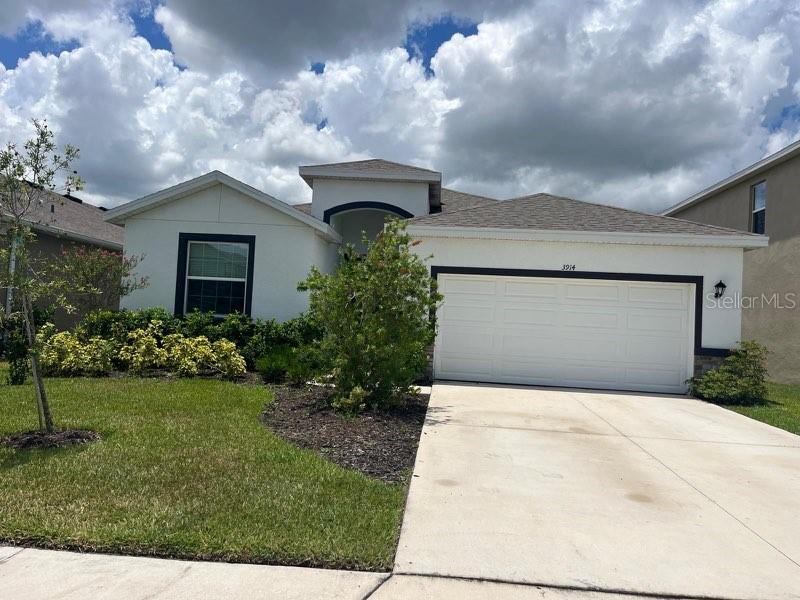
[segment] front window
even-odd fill
[[[761,234],[765,233],[766,198],[767,189],[765,180],[752,186],[752,225],[751,229],[753,233]]]
[[[249,256],[250,248],[247,243],[241,243],[210,241],[197,241],[193,240],[188,242],[187,254],[184,314],[196,309],[205,312],[211,311],[220,317],[233,312],[245,313],[246,305]]]

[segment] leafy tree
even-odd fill
[[[120,252],[102,248],[73,245],[63,249],[59,258],[52,265],[68,283],[71,291],[68,295],[70,302],[82,313],[97,309],[115,309],[120,299],[136,290],[146,287],[148,283],[147,277],[137,277],[135,271],[142,258],[141,256],[125,256]]]
[[[30,244],[35,237],[30,227],[42,219],[44,202],[48,195],[56,189],[55,179],[59,176],[64,175],[63,189],[68,192],[82,188],[82,181],[70,167],[79,155],[79,150],[68,144],[59,152],[54,140],[54,135],[45,121],[33,120],[34,136],[26,142],[21,150],[12,142],[0,151],[0,217],[6,242],[0,253],[0,259],[6,267],[0,274],[0,286],[5,287],[12,300],[9,304],[12,309],[8,318],[21,318],[30,353],[29,358],[36,395],[40,430],[54,432],[53,419],[41,371],[34,304],[38,298],[46,298],[53,304],[63,306],[67,311],[71,308],[65,296],[67,284],[62,277],[53,277],[46,267],[30,255]]]
[[[314,268],[298,289],[310,291],[310,316],[323,328],[322,353],[330,359],[337,391],[335,405],[345,410],[356,411],[366,406],[383,406],[410,390],[415,379],[424,372],[427,361],[427,349],[435,337],[435,310],[441,298],[423,260],[411,251],[412,242],[401,220],[390,220],[374,241],[365,240],[366,254],[358,256],[351,245],[342,249],[340,266],[334,274],[325,274]]]

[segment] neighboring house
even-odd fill
[[[721,310],[707,302],[717,282],[724,281],[729,294],[741,291],[743,250],[767,245],[763,236],[542,194],[503,201],[442,189],[440,172],[378,160],[300,167],[300,174],[313,190],[312,203],[293,207],[217,171],[110,210],[105,218],[126,227],[125,252],[147,255],[138,268],[151,282],[122,301],[127,308],[162,306],[181,314],[196,308],[223,314],[238,309],[254,317],[288,319],[307,309],[307,297],[295,289],[313,264],[328,272],[336,267],[338,249],[343,242],[358,242],[362,230],[374,236],[389,214],[409,219],[409,232],[421,242],[413,247],[422,257],[433,256],[429,264],[444,296],[434,354],[434,376],[441,379],[669,392],[682,392],[696,368],[725,355],[740,339],[741,317],[739,309]]]
[[[124,229],[105,220],[105,209],[85,202],[75,196],[49,192],[44,196],[44,201],[26,217],[36,237],[30,246],[31,256],[37,258],[56,258],[61,254],[62,250],[70,246],[98,247],[121,252],[123,249]],[[54,316],[55,324],[60,328],[70,327],[79,319],[80,314],[67,314],[59,309]],[[0,300],[5,310],[10,310],[8,294],[6,289],[0,289]],[[113,300],[112,307],[118,304],[118,300]]]
[[[769,246],[746,254],[744,262],[744,283],[742,292],[743,338],[759,341],[771,351],[768,363],[771,380],[788,383],[800,383],[800,140],[700,192],[667,210],[663,214],[697,222],[727,227],[769,236]]]

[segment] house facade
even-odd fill
[[[769,236],[769,245],[745,254],[743,268],[743,286],[741,299],[743,339],[757,340],[770,350],[769,364],[770,376],[773,380],[786,383],[800,383],[800,208],[800,140],[694,195],[666,211],[665,215]]]
[[[363,233],[374,237],[389,216],[408,219],[408,230],[419,242],[413,249],[426,259],[444,295],[434,353],[434,377],[445,379],[682,393],[694,371],[722,358],[741,337],[741,310],[716,306],[714,285],[724,280],[728,294],[741,291],[744,252],[767,244],[763,236],[542,194],[500,201],[443,188],[440,172],[379,160],[299,167],[299,174],[313,190],[310,204],[291,206],[217,171],[110,210],[106,219],[125,226],[125,251],[146,256],[138,269],[151,283],[122,301],[126,308],[162,306],[180,315],[196,308],[222,314],[236,310],[261,318],[289,319],[307,308],[307,297],[295,289],[313,265],[327,272],[335,269],[341,244],[359,244]]]

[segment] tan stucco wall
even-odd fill
[[[752,307],[742,306],[742,339],[753,339],[762,343],[772,352],[769,359],[770,379],[786,383],[800,383],[800,306],[789,308],[792,293],[796,302],[800,303],[800,155],[711,197],[671,215],[693,221],[745,230],[750,230],[751,204],[751,186],[762,180],[767,181],[767,206],[765,228],[770,240],[770,247],[747,251],[744,256],[743,295],[755,299]],[[761,301],[762,294],[769,298],[776,294],[785,307],[781,308]]]
[[[757,299],[751,308],[744,306],[742,313],[742,338],[755,340],[765,345],[771,352],[768,361],[770,379],[784,383],[800,383],[800,233],[792,238],[770,243],[769,247],[746,252],[744,258],[744,275],[743,296]],[[774,297],[780,300],[780,306],[773,302],[772,306],[765,301]],[[761,302],[762,294],[767,297]]]

